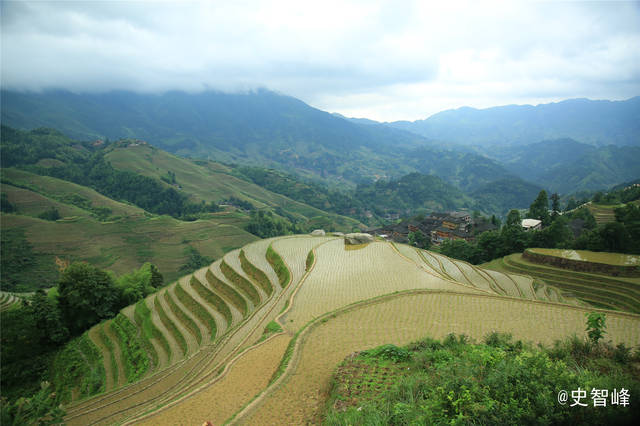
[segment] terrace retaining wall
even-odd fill
[[[614,265],[585,261],[570,259],[562,257],[542,254],[533,252],[526,248],[523,254],[523,258],[534,263],[544,264],[560,268],[567,269],[579,272],[588,272],[614,276],[633,277],[640,277],[640,267],[633,265]]]

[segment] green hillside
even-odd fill
[[[241,208],[227,207],[221,210],[215,206],[231,198],[247,203],[251,208],[272,210],[305,229],[317,227],[347,231],[358,227],[358,221],[324,211],[293,200],[231,175],[231,169],[218,163],[202,161],[196,162],[180,158],[153,147],[133,141],[124,141],[103,147],[71,140],[55,131],[43,129],[26,132],[3,127],[2,138],[3,159],[2,178],[2,289],[14,291],[27,291],[54,285],[58,275],[58,262],[82,260],[121,274],[138,267],[145,262],[153,262],[169,280],[177,278],[181,267],[188,263],[194,249],[205,256],[216,259],[229,251],[257,238],[245,230],[252,217]],[[173,212],[176,217],[160,216],[133,204],[140,201],[146,208],[158,212]],[[164,181],[169,174],[173,176],[173,186]],[[104,193],[113,195],[129,201],[117,201]]]
[[[208,218],[187,222],[167,216],[154,216],[136,207],[111,200],[90,189],[52,177],[41,176],[15,169],[4,169],[2,190],[17,210],[13,213],[2,213],[2,231],[3,249],[20,247],[23,255],[27,255],[30,261],[12,273],[11,269],[16,266],[9,254],[3,256],[3,290],[22,291],[53,286],[57,279],[56,258],[66,261],[86,261],[98,267],[108,269],[120,274],[131,271],[147,261],[156,265],[169,281],[180,276],[179,268],[188,261],[190,246],[207,256],[218,258],[228,251],[258,238],[242,229],[249,219],[246,215],[230,212],[212,213]],[[57,220],[51,221],[38,218],[40,214],[53,207],[57,209],[61,217]],[[111,212],[104,221],[93,212],[98,207],[107,209]]]
[[[276,208],[293,215],[297,220],[306,220],[320,216],[329,216],[338,226],[350,229],[357,225],[357,221],[352,219],[335,215],[328,215],[327,212],[273,192],[232,175],[232,168],[216,162],[181,158],[146,144],[139,145],[135,144],[119,144],[115,147],[107,149],[106,158],[116,169],[130,171],[154,178],[159,180],[170,172],[175,175],[176,186],[180,187],[182,192],[189,195],[190,199],[197,203],[204,202],[217,202],[233,197],[248,201],[257,208],[271,207]]]

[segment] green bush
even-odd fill
[[[573,358],[572,351],[582,351],[575,339],[556,343],[552,349],[530,347],[520,342],[513,342],[509,335],[493,333],[485,337],[486,344],[470,344],[465,336],[450,335],[441,342],[431,339],[424,339],[402,348],[391,345],[384,345],[347,358],[342,365],[348,366],[365,363],[370,369],[338,369],[341,373],[334,377],[334,387],[324,422],[331,425],[400,424],[633,424],[640,411],[633,403],[626,407],[609,404],[605,407],[593,407],[591,389],[628,389],[631,396],[640,391],[640,381],[629,374],[631,358],[624,364],[626,349],[620,348],[617,360],[614,349],[601,344],[596,346],[586,342],[591,349],[588,355],[579,352],[580,358]],[[339,390],[363,387],[375,365],[387,366],[390,361],[396,364],[395,375],[392,386],[381,395],[342,395]],[[571,390],[584,389],[586,407],[572,407]],[[568,391],[570,397],[566,404],[559,403],[557,397],[561,390]],[[337,400],[341,401],[341,409],[334,408]],[[349,375],[344,371],[359,371]]]

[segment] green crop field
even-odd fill
[[[349,353],[385,343],[403,344],[428,335],[439,338],[451,333],[463,333],[478,339],[492,331],[510,332],[517,338],[543,344],[574,334],[584,336],[584,316],[595,309],[558,287],[520,271],[514,274],[506,263],[476,266],[408,246],[377,242],[351,248],[339,237],[289,236],[254,242],[229,253],[210,265],[150,296],[143,307],[122,310],[136,321],[122,322],[126,329],[115,339],[120,347],[126,339],[138,345],[114,355],[115,345],[107,343],[105,336],[94,332],[87,335],[97,349],[96,366],[81,371],[105,371],[100,382],[92,384],[98,394],[88,398],[79,398],[68,406],[67,424],[143,422],[156,425],[167,419],[190,423],[205,421],[259,424],[306,423],[320,417],[333,368]],[[607,336],[613,343],[640,344],[640,315],[607,310]],[[622,289],[614,286],[633,282],[610,277],[606,284],[611,287],[603,303]],[[118,373],[123,370],[127,379],[144,375],[140,379],[124,385]],[[281,285],[282,267],[290,279],[288,286]],[[150,348],[161,348],[154,357]],[[274,330],[264,338],[265,329]]]

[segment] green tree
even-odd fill
[[[163,276],[155,265],[149,263],[149,267],[151,275],[151,280],[150,282],[151,286],[157,289],[162,287],[164,283],[164,278]]]
[[[521,216],[518,210],[513,209],[509,211],[509,212],[506,219],[506,226],[516,226],[521,227],[521,220],[522,222]]]
[[[6,193],[1,193],[0,196],[0,210],[1,212],[10,213],[16,211],[16,209],[14,205],[9,201]]]
[[[559,193],[553,193],[550,198],[551,202],[552,218],[554,218],[558,216],[560,211],[560,198],[558,194]]]
[[[419,230],[414,232],[410,232],[408,235],[408,239],[410,244],[419,248],[425,249],[429,248],[430,244],[429,238],[422,232]]]
[[[213,262],[213,259],[208,257],[203,256],[197,249],[189,245],[185,250],[185,254],[187,255],[187,259],[186,263],[181,266],[179,270],[182,272],[191,272],[206,266]]]
[[[545,190],[541,190],[537,197],[534,201],[530,206],[529,211],[527,216],[531,218],[537,219],[542,221],[543,226],[546,226],[550,224],[550,218],[548,210],[548,206],[549,204],[547,194]]]
[[[26,308],[27,313],[32,316],[38,332],[40,344],[51,346],[56,346],[66,342],[69,338],[69,332],[62,320],[59,310],[54,301],[48,298],[43,290],[39,289],[31,299],[31,303]]]
[[[605,324],[606,314],[593,312],[586,314],[587,321],[586,322],[587,327],[586,328],[587,334],[592,343],[593,343],[595,346],[605,333],[606,323]]]
[[[144,263],[139,269],[127,274],[120,276],[116,281],[116,286],[120,293],[120,299],[119,306],[126,306],[137,302],[155,291],[157,287],[153,285],[154,274],[153,269],[155,266],[150,263]],[[162,284],[162,276],[159,275],[160,285]],[[158,275],[154,278],[158,281]]]
[[[51,388],[51,384],[45,381],[41,383],[41,389],[30,398],[20,398],[13,403],[9,403],[2,397],[1,419],[0,423],[7,426],[12,425],[55,425],[62,424],[66,413],[57,399],[56,395]]]
[[[454,240],[445,240],[440,246],[440,252],[446,256],[451,257],[475,264],[479,263],[481,252],[475,245],[471,244],[464,240],[460,239]]]
[[[73,335],[77,335],[104,319],[113,317],[117,308],[120,294],[111,275],[89,264],[76,262],[71,264],[62,274],[58,284],[58,305],[68,329]]]
[[[38,218],[50,221],[55,221],[59,219],[61,217],[58,210],[54,207],[52,207],[39,215],[38,214]]]
[[[489,261],[496,258],[504,256],[504,245],[499,231],[486,231],[477,238],[477,246],[480,251],[481,261]]]

